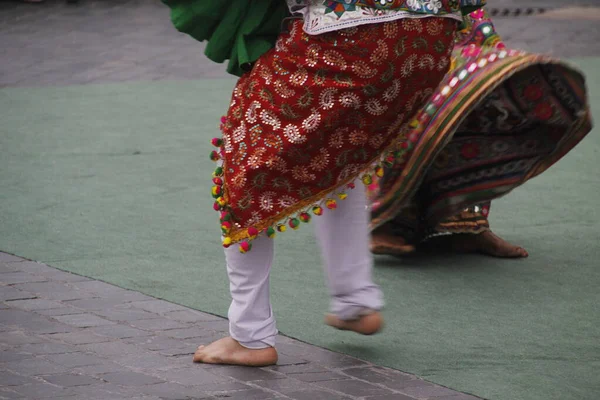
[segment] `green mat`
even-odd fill
[[[387,297],[387,328],[383,334],[368,338],[330,330],[321,323],[328,300],[311,228],[279,235],[277,264],[273,272],[273,301],[280,331],[308,342],[421,376],[437,383],[494,400],[600,399],[600,287],[599,252],[600,225],[596,202],[600,195],[597,171],[600,137],[594,133],[550,171],[492,206],[492,225],[498,233],[528,248],[531,258],[514,262],[474,256],[418,257],[399,261],[387,258],[377,259],[376,280],[383,286]],[[0,90],[0,249],[205,311],[225,315],[229,301],[216,215],[211,208],[209,175],[214,165],[209,159],[210,139],[217,134],[219,116],[226,108],[234,80],[216,80]],[[597,112],[600,105],[600,59],[579,60],[589,78],[593,106]]]

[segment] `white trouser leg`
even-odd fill
[[[353,320],[366,310],[380,310],[384,305],[382,292],[372,279],[373,259],[369,249],[370,234],[368,229],[369,215],[367,208],[366,191],[363,183],[357,180],[355,190],[350,190],[346,199],[338,202],[338,207],[334,210],[325,209],[322,216],[313,218],[315,222],[317,237],[322,253],[331,301],[330,311],[342,320]]]
[[[274,240],[261,236],[252,242],[253,246],[251,251],[245,254],[241,254],[236,245],[225,250],[226,261],[232,299],[228,314],[231,337],[238,341],[242,346],[253,349],[260,349],[274,346],[277,331],[270,300],[269,277],[274,255]]]

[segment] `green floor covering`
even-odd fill
[[[600,248],[598,156],[600,148],[598,130],[549,172],[493,205],[491,222],[497,232],[531,251],[530,259],[514,261],[468,256],[411,258],[400,262],[386,258],[377,259],[376,278],[387,294],[387,329],[379,336],[368,338],[330,330],[320,323],[328,302],[318,255],[310,227],[278,236],[278,260],[273,272],[273,302],[281,331],[302,340],[415,374],[442,385],[495,400],[600,400]],[[227,285],[218,231],[209,192],[212,163],[208,158],[211,137],[217,134],[218,118],[227,106],[233,80],[143,83],[45,88],[0,89],[0,250],[5,251],[212,313],[225,315],[228,304]],[[600,58],[577,61],[589,75],[592,103],[598,116],[600,104]]]

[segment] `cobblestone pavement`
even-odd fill
[[[68,4],[63,0],[48,0],[41,4],[26,4],[21,2],[0,0],[0,86],[34,86],[118,82],[138,80],[193,79],[225,77],[224,66],[208,61],[203,55],[203,45],[175,31],[169,21],[169,10],[157,0],[80,0],[78,5]],[[594,12],[583,12],[587,19],[576,21],[572,15],[554,12],[554,17],[535,16],[499,17],[494,20],[509,46],[537,52],[551,53],[561,57],[600,55],[600,7]],[[504,10],[527,12],[527,9],[556,8],[568,3],[562,0],[492,0],[488,3],[503,16]],[[597,0],[569,0],[568,5],[600,6]]]
[[[478,398],[426,382],[408,374],[385,368],[284,337],[277,339],[280,358],[278,366],[263,368],[248,368],[192,364],[191,357],[197,345],[223,336],[227,329],[227,320],[108,284],[58,270],[48,266],[0,252],[0,399],[96,399],[100,400],[203,399],[258,400],[281,399],[316,400],[356,399],[381,400],[474,400]]]

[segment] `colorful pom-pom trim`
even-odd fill
[[[275,238],[278,232],[282,233],[286,231],[288,227],[294,230],[298,229],[301,223],[309,223],[312,217],[311,213],[316,216],[321,216],[326,208],[334,211],[338,205],[334,195],[340,200],[345,200],[348,194],[343,190],[337,193],[333,193],[319,204],[315,205],[308,209],[300,212],[295,216],[290,216],[284,221],[260,231],[255,227],[248,227],[246,233],[248,240],[239,243],[239,252],[248,253],[252,248],[251,241],[263,233],[269,238]],[[220,212],[220,224],[223,236],[222,245],[228,249],[234,242],[229,236],[234,226],[234,220],[227,203],[227,198],[224,185],[224,169],[222,165],[218,165],[213,173],[211,193],[215,201],[213,205],[214,210]],[[381,178],[384,173],[384,166],[392,166],[404,153],[403,149],[410,145],[409,140],[405,140],[400,143],[397,151],[386,155],[381,161],[382,165],[376,165],[373,170],[376,177]],[[210,153],[211,160],[219,163],[222,159],[224,140],[220,138],[213,138],[210,143],[218,149]],[[371,185],[374,180],[372,175],[364,174],[360,178],[365,185]],[[353,189],[357,186],[353,182],[346,184],[346,189]],[[224,116],[221,120],[221,130],[227,124],[227,120]],[[412,120],[411,127],[421,122],[417,120]]]
[[[298,218],[291,218],[288,223],[291,228],[295,230],[300,226],[300,222]]]

